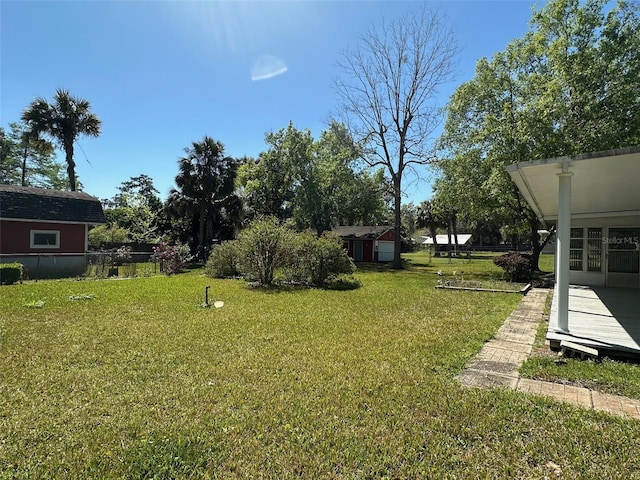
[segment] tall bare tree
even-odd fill
[[[391,180],[394,198],[394,223],[396,234],[393,267],[401,269],[400,246],[402,179],[408,169],[416,172],[416,166],[429,164],[435,157],[434,132],[440,121],[440,109],[437,103],[439,87],[453,79],[454,61],[458,51],[453,34],[445,19],[437,12],[424,7],[419,11],[372,29],[362,39],[359,47],[345,52],[338,65],[343,74],[335,81],[335,88],[340,99],[344,120],[354,138],[362,143],[365,161],[371,166],[383,166]]]

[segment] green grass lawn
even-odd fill
[[[563,478],[631,478],[640,473],[640,423],[507,390],[465,389],[454,378],[495,332],[522,297],[517,294],[436,290],[437,270],[462,264],[466,275],[482,278],[500,275],[490,258],[427,261],[423,253],[409,255],[409,269],[397,272],[378,266],[364,266],[356,274],[364,286],[354,291],[291,290],[253,290],[240,281],[208,279],[199,270],[171,277],[158,276],[123,280],[47,281],[0,287],[0,478],[532,478],[552,478],[549,461],[561,466]],[[210,300],[224,300],[223,309],[201,308],[206,285],[210,285]]]

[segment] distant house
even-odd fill
[[[85,254],[88,249],[88,230],[90,225],[102,224],[106,223],[100,200],[85,193],[6,185],[0,185],[0,262],[19,262],[25,265],[32,278],[61,277],[82,274],[86,267]]]
[[[432,245],[437,244],[437,251],[445,251],[448,249],[449,239],[449,235],[445,234],[439,234],[441,235],[436,235],[435,242],[432,236],[428,236],[424,237],[423,245]],[[457,234],[457,236],[451,235],[451,241],[452,249],[456,249],[456,242],[455,237],[457,237],[457,243],[461,250],[468,250],[468,248],[472,242],[472,234]]]
[[[394,255],[394,248],[395,232],[393,228],[388,226],[339,226],[332,229],[343,239],[349,256],[356,262],[389,262],[393,261]]]

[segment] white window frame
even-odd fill
[[[584,227],[577,227],[571,226],[570,241],[570,245],[569,249],[570,253],[570,271],[584,271],[585,267],[585,254],[584,250],[585,246],[585,231]],[[580,255],[579,262],[580,260],[580,268],[573,268],[571,265],[571,254],[579,251]],[[579,247],[572,247],[572,242],[580,240],[581,246]],[[574,232],[578,230],[580,231],[580,236],[575,236]]]
[[[570,246],[570,252],[581,252],[580,256],[581,268],[570,268],[570,271],[579,272],[602,273],[604,264],[604,246],[600,243],[598,245],[599,249],[589,244],[590,240],[589,233],[590,230],[600,230],[600,242],[604,239],[603,234],[604,232],[602,227],[586,227],[572,226],[570,230],[580,230],[581,232],[580,236],[575,236],[572,231],[570,238],[570,242],[574,240],[580,240],[583,245],[579,248]],[[597,252],[598,256],[599,256],[600,268],[599,270],[589,269],[589,255]]]
[[[30,230],[30,248],[35,249],[60,249],[60,230]],[[47,235],[55,234],[55,244],[51,245],[47,245],[35,244],[34,240],[36,234],[49,234]]]

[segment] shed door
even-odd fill
[[[394,257],[394,242],[390,241],[378,241],[378,261],[383,262],[388,262],[393,261]]]
[[[361,241],[354,241],[353,248],[353,257],[354,261],[361,262],[363,259],[363,242]]]
[[[607,285],[611,286],[640,287],[640,227],[634,228],[609,228],[607,241],[608,251],[607,274]]]

